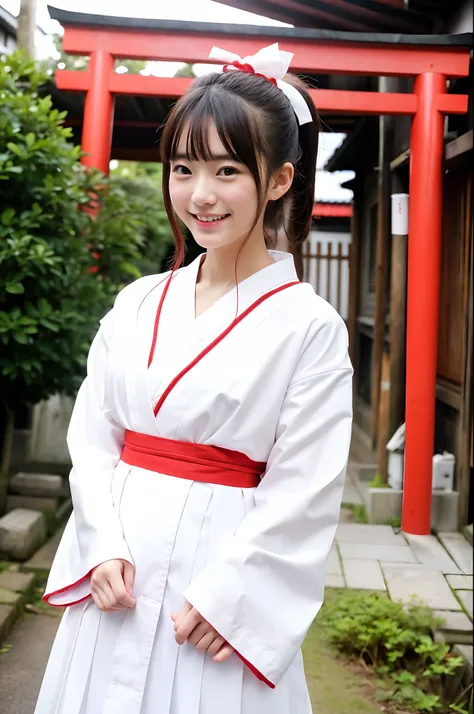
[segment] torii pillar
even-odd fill
[[[109,174],[109,167],[111,151],[115,100],[109,88],[111,77],[114,71],[114,57],[109,53],[100,49],[91,53],[89,63],[90,84],[86,94],[84,110],[82,142],[82,149],[86,154],[82,159],[82,163],[89,168],[96,168],[105,174]]]
[[[444,146],[444,115],[439,104],[446,92],[446,79],[442,74],[424,73],[416,78],[414,88],[418,101],[417,111],[412,122],[410,155],[410,197],[408,251],[406,369],[406,425],[405,470],[402,513],[402,531],[411,534],[429,534],[431,526],[432,478],[432,460],[434,449],[440,274],[442,231],[443,164]]]

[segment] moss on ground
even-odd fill
[[[37,575],[35,587],[27,601],[27,611],[30,615],[41,614],[45,614],[50,616],[61,617],[64,611],[62,607],[53,607],[43,601],[42,597],[45,589],[47,579],[47,575],[41,576]]]

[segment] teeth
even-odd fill
[[[206,222],[210,222],[218,220],[220,220],[226,217],[225,215],[217,216],[211,216],[213,217],[205,216],[199,216],[198,214],[197,218],[201,221]]]

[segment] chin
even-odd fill
[[[206,250],[211,250],[229,247],[237,242],[233,240],[227,240],[222,236],[203,235],[198,231],[196,231],[191,233],[195,241],[200,247]]]

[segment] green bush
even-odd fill
[[[41,87],[46,78],[24,54],[18,52],[0,60],[0,262],[0,394],[12,409],[18,404],[35,403],[57,392],[74,394],[82,377],[88,348],[99,319],[110,306],[119,288],[145,272],[157,272],[172,240],[170,228],[165,219],[158,184],[142,176],[130,181],[106,178],[97,172],[86,172],[79,161],[82,151],[70,142],[71,130],[63,126],[64,114],[53,108],[51,98],[41,96]],[[90,212],[92,195],[100,210],[95,216]]]
[[[56,392],[73,393],[83,369],[87,346],[96,320],[106,308],[107,295],[102,282],[90,271],[95,263],[88,244],[92,220],[85,208],[89,206],[91,191],[97,191],[97,175],[86,173],[80,164],[80,149],[69,142],[71,131],[63,126],[64,115],[53,108],[51,98],[39,96],[44,75],[37,71],[34,63],[18,52],[0,61],[0,195],[0,391],[4,401],[13,411],[20,404],[38,402]]]
[[[71,130],[64,126],[65,113],[54,109],[50,96],[43,96],[47,76],[21,51],[0,59],[0,424],[3,416],[4,433],[0,473],[0,515],[5,495],[15,411],[27,404],[34,404],[56,393],[74,395],[83,377],[88,349],[99,320],[110,307],[120,287],[140,275],[143,267],[159,272],[160,258],[169,247],[171,233],[168,225],[164,225],[158,187],[143,179],[128,189],[124,182],[111,181],[96,171],[86,171],[80,162],[82,150],[71,142]]]
[[[445,712],[448,704],[442,700],[445,678],[453,675],[463,663],[462,658],[451,655],[449,645],[433,642],[432,633],[442,622],[435,618],[429,608],[415,602],[406,607],[379,593],[363,593],[355,591],[348,591],[331,599],[324,605],[321,620],[330,641],[342,652],[356,656],[367,665],[373,666],[383,679],[384,697],[401,705],[410,706],[413,710],[423,712]]]
[[[101,271],[120,281],[126,273],[132,278],[142,274],[151,274],[166,269],[165,259],[172,251],[174,240],[165,209],[161,191],[162,164],[127,162],[119,162],[119,166],[110,175],[109,190],[104,197],[99,220],[95,225],[93,242],[101,256]],[[120,241],[119,245],[130,243],[133,237],[138,247],[138,254],[133,261],[115,261],[116,250],[111,250],[111,240]],[[129,239],[124,241],[124,227],[130,235]],[[118,250],[119,255],[123,254],[123,250]]]

